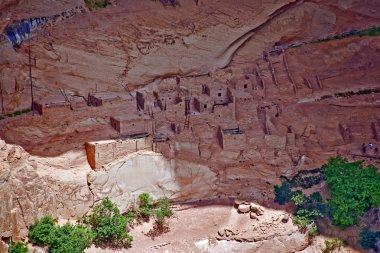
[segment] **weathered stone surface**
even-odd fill
[[[244,204],[240,204],[238,207],[238,211],[242,213],[248,213],[250,210],[250,205]]]
[[[87,185],[86,176],[86,160],[82,158],[74,161],[69,159],[75,158],[72,152],[53,159],[36,157],[31,156],[19,147],[12,145],[6,145],[1,149],[4,159],[0,164],[0,204],[1,208],[0,217],[0,237],[7,237],[13,236],[17,240],[18,233],[23,239],[27,234],[27,227],[38,219],[45,215],[51,214],[55,217],[62,217],[68,219],[72,219],[83,215],[88,212],[93,203],[93,197]]]
[[[256,220],[258,220],[257,214],[254,212],[250,212],[250,218]]]
[[[208,197],[209,193],[213,191],[213,185],[215,185],[215,173],[205,166],[185,161],[168,159],[158,153],[147,151],[141,151],[127,156],[112,163],[103,171],[93,171],[89,174],[88,179],[91,189],[97,201],[107,196],[113,201],[117,203],[121,211],[126,211],[137,198],[140,193],[149,192],[155,199],[166,196],[174,200],[196,200]]]
[[[252,203],[250,203],[250,211],[255,213],[258,216],[260,216],[264,214],[264,211],[262,207],[256,204]]]

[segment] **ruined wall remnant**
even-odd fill
[[[133,139],[131,138],[127,139],[109,140],[98,141],[92,142],[87,142],[85,145],[87,157],[89,163],[92,169],[97,170],[101,169],[103,165],[111,162],[117,159],[140,150],[152,150],[153,141],[151,136],[147,136],[140,138]]]
[[[226,151],[239,151],[243,150],[246,146],[246,136],[242,131],[237,128],[231,129],[221,129],[221,127],[218,133],[218,137],[221,147]]]
[[[65,101],[66,100],[61,100],[63,101],[59,101],[50,103],[46,103],[42,101],[41,102],[39,101],[34,102],[34,107],[37,112],[42,115],[48,115],[65,114],[69,113],[71,110],[70,103]]]
[[[122,115],[124,116],[119,116],[111,117],[111,125],[122,135],[130,135],[146,133],[152,134],[152,121],[148,115]]]

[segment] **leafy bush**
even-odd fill
[[[318,235],[318,227],[314,224],[310,229],[308,232],[308,236],[312,238]]]
[[[29,236],[29,241],[34,244],[48,246],[51,253],[82,253],[86,248],[90,246],[92,236],[91,231],[81,225],[72,225],[68,223],[61,227],[55,225],[53,220],[51,216],[45,216],[30,227]]]
[[[80,225],[72,225],[68,223],[63,226],[56,228],[50,243],[49,248],[49,253],[80,253],[84,252],[84,250],[90,246],[92,237],[91,231],[84,227]]]
[[[363,167],[362,161],[350,163],[340,157],[336,157],[330,159],[328,164],[324,166],[324,172],[332,198],[327,202],[331,211],[333,223],[341,227],[345,227],[356,224],[357,217],[363,215],[365,211],[377,206],[380,204],[380,175],[374,166]]]
[[[99,9],[104,8],[108,5],[109,5],[109,0],[84,0],[87,7],[91,10],[95,10]]]
[[[366,250],[373,249],[375,249],[375,245],[378,239],[379,241],[380,237],[380,231],[374,232],[367,229],[361,231],[360,236],[359,242],[362,248]]]
[[[92,230],[94,234],[94,242],[97,246],[101,246],[108,245],[116,247],[130,247],[133,239],[127,232],[127,227],[128,219],[120,214],[118,207],[108,198],[104,198],[102,202],[94,207],[93,212],[90,216],[84,218],[84,223],[90,225]]]
[[[170,203],[168,198],[163,198],[159,200],[156,207],[154,211],[155,215],[156,221],[158,224],[163,224],[163,223],[166,217],[167,219],[173,215],[172,209],[171,211]]]
[[[303,192],[299,191],[298,191],[293,194],[292,195],[291,199],[294,203],[297,206],[301,206],[308,200],[306,196],[301,193]]]
[[[294,220],[293,218],[293,223],[298,226],[301,231],[304,232],[305,232],[305,229],[306,231],[308,225],[310,225],[313,221],[311,219],[304,217],[300,216],[299,218],[299,216],[295,216]]]
[[[333,239],[325,241],[325,248],[323,249],[323,253],[328,253],[336,249],[340,249],[342,247],[346,246],[346,242],[343,241],[338,238],[333,238]]]
[[[307,219],[312,221],[314,219],[318,217],[323,217],[323,214],[318,210],[299,209],[296,213],[296,216],[299,217],[303,217]]]
[[[18,243],[12,243],[9,248],[8,253],[27,253],[28,251],[28,249],[26,245],[20,242],[16,242]]]
[[[50,216],[45,216],[34,224],[30,226],[29,235],[29,241],[34,244],[41,245],[50,245],[50,244],[55,232],[54,219]]]
[[[292,195],[291,188],[290,184],[287,182],[279,186],[274,186],[275,196],[275,202],[280,203],[278,204],[283,205],[291,200]]]
[[[149,218],[153,213],[153,198],[147,193],[143,193],[139,195],[139,204],[138,215],[142,218]]]

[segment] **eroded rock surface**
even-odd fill
[[[76,217],[83,215],[89,211],[93,204],[93,196],[87,185],[86,172],[89,168],[84,159],[82,151],[77,154],[70,152],[60,157],[50,158],[44,158],[31,156],[21,148],[17,146],[5,144],[6,143],[0,139],[0,204],[1,208],[0,217],[0,237],[10,237],[12,234],[11,211],[16,212],[17,229],[21,237],[25,237],[28,231],[28,227],[38,219],[45,215],[51,215],[68,219],[76,219]]]

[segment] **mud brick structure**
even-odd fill
[[[53,115],[58,113],[59,114],[65,114],[71,111],[70,103],[68,102],[63,98],[55,98],[57,99],[52,99],[48,102],[43,100],[34,102],[34,107],[37,112],[42,115]]]
[[[100,141],[88,142],[85,144],[87,159],[92,169],[97,170],[101,169],[103,165],[107,164],[111,162],[128,154],[142,150],[152,150],[153,141],[151,136],[144,136],[146,137],[134,138],[129,138],[113,140],[104,140]]]
[[[207,84],[202,84],[202,93],[208,95],[214,102],[214,104],[224,104],[228,103],[227,88],[225,84],[220,82],[216,82],[214,83],[209,85]]]
[[[219,142],[223,150],[228,151],[240,151],[244,149],[246,145],[246,136],[243,131],[242,131],[238,128],[234,128],[224,129],[220,128],[218,134],[218,136]]]
[[[117,116],[111,117],[110,121],[112,126],[116,130],[122,135],[131,135],[143,133],[152,133],[152,121],[148,115],[144,114],[139,115],[135,114],[131,114],[129,115],[128,114],[121,116]]]
[[[252,90],[253,90],[254,81],[256,81],[256,76],[252,74],[248,75],[245,75],[241,76],[238,78],[230,79],[228,83],[230,88],[241,91],[249,92]]]
[[[195,110],[201,113],[206,112],[210,112],[214,103],[212,101],[209,96],[203,95],[199,96],[201,97],[195,97],[194,100],[194,106]]]
[[[133,103],[134,99],[131,95],[126,93],[122,94],[121,93],[105,92],[101,92],[99,93],[90,94],[89,97],[89,105],[94,106],[102,106],[115,104],[120,103],[129,103],[127,102]]]

